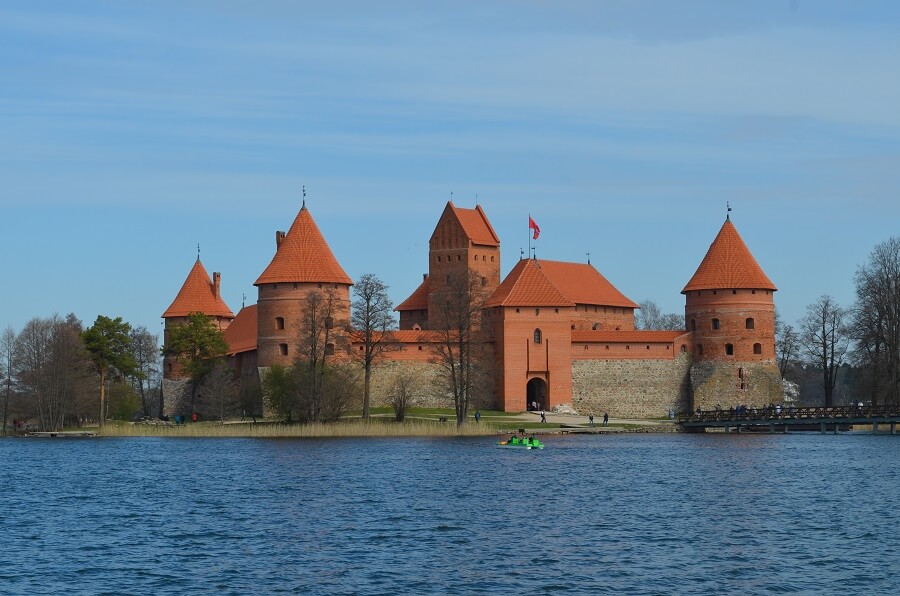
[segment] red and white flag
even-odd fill
[[[540,232],[540,228],[532,218],[529,214],[529,229],[533,230],[533,238],[534,240],[538,239]]]

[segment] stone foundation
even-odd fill
[[[690,379],[691,357],[684,352],[673,359],[657,360],[577,360],[573,362],[572,376],[573,386],[573,405],[580,414],[600,416],[605,412],[615,418],[656,418],[664,416],[671,410],[678,412],[690,410]]]
[[[779,369],[774,361],[761,362],[706,361],[692,365],[690,373],[691,383],[693,390],[693,400],[692,409],[699,407],[704,410],[714,409],[717,405],[725,409],[739,405],[746,405],[750,407],[760,407],[783,402],[783,391]]]

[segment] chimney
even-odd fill
[[[213,289],[215,298],[218,299],[220,298],[220,286],[221,274],[218,272],[213,272]]]
[[[428,277],[428,273],[423,273],[423,283]]]
[[[276,231],[276,251],[280,246],[286,235],[286,233],[282,231]]]

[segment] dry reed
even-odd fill
[[[403,423],[355,420],[324,424],[230,423],[147,424],[143,423],[108,424],[97,434],[109,437],[145,437],[222,438],[304,438],[327,437],[341,438],[362,437],[424,437],[486,436],[498,433],[497,429],[487,423],[467,424],[460,428],[451,421],[444,423],[416,420],[408,420]]]

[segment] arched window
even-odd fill
[[[734,354],[734,348],[733,344],[729,343],[728,342],[725,346],[725,351],[726,355],[731,356],[735,355]]]
[[[720,328],[720,320],[717,318],[713,318],[712,321],[712,329],[715,330],[719,330]]]
[[[534,343],[537,344],[541,344],[542,342],[542,334],[541,330],[538,328],[534,330]]]
[[[762,348],[760,343],[755,343],[753,347],[753,353],[757,355],[761,355],[762,353]]]
[[[680,352],[682,353],[686,353],[686,345],[682,344],[680,348]]]
[[[755,320],[752,318],[747,318],[745,322],[746,329],[751,330],[755,329]]]

